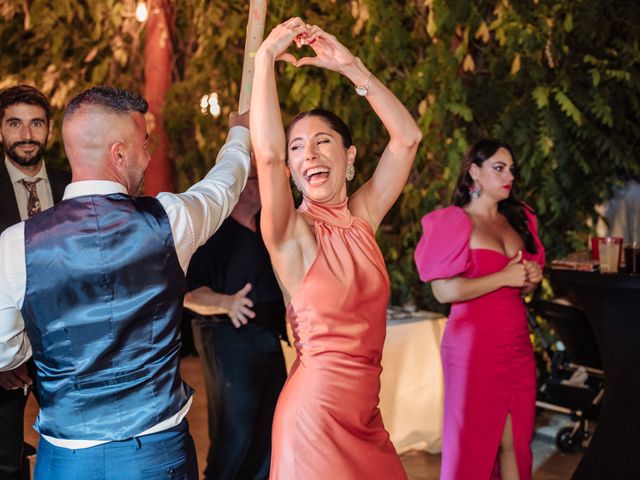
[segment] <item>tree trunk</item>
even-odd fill
[[[150,164],[145,174],[144,193],[153,196],[162,191],[173,192],[172,169],[172,163],[169,157],[169,140],[164,128],[164,116],[163,112],[165,96],[172,82],[172,49],[168,19],[168,8],[164,0],[148,0],[149,15],[146,38],[144,71],[145,77],[145,89],[144,93],[149,105],[149,114],[151,121],[149,126],[151,159]]]

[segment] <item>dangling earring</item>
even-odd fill
[[[347,181],[351,181],[354,178],[355,174],[355,169],[353,163],[348,163],[346,170],[346,179]]]
[[[482,192],[482,190],[480,186],[475,182],[474,183],[470,188],[469,186],[469,193],[472,200],[477,199],[479,198]]]

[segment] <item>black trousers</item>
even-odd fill
[[[24,395],[23,389],[7,390],[0,388],[0,480],[27,480],[30,476],[28,461],[24,462],[23,456],[24,434],[24,412],[28,397]],[[35,367],[32,360],[28,360],[27,364],[31,378],[35,381]]]
[[[286,370],[283,356],[277,336],[265,329],[252,323],[237,330],[230,322],[195,317],[192,322],[195,345],[201,359],[208,402],[209,434],[211,441],[205,473],[206,480],[268,480],[271,454],[271,428],[276,402],[286,379]]]

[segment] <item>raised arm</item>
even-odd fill
[[[257,167],[262,208],[261,219],[262,234],[267,247],[273,247],[292,237],[296,214],[290,187],[286,163],[286,142],[277,93],[275,74],[275,60],[284,60],[295,64],[295,58],[285,52],[297,36],[302,34],[307,29],[300,18],[291,18],[273,29],[256,53],[255,66],[250,112],[251,124],[251,137]]]
[[[192,255],[217,230],[233,209],[246,182],[250,166],[250,144],[249,133],[241,116],[232,115],[230,120],[231,126],[227,140],[219,152],[215,165],[207,174],[204,179],[194,185],[183,194],[161,193],[157,197],[166,211],[170,221],[177,253],[182,268],[186,271]]]
[[[333,36],[316,26],[310,26],[307,43],[316,52],[316,57],[306,57],[299,60],[297,66],[314,65],[341,73],[356,86],[367,88],[367,93],[365,97],[386,128],[390,136],[389,142],[382,155],[373,176],[351,198],[351,207],[355,214],[366,214],[375,229],[401,193],[405,185],[422,136],[421,132],[412,116],[396,96],[367,69],[360,59],[356,57]]]

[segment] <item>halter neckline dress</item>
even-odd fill
[[[373,228],[365,221],[350,214],[346,200],[340,204],[324,205],[305,199],[298,211],[313,222],[318,249],[316,257],[287,308],[287,315],[292,327],[297,356],[288,379],[278,401],[273,426],[273,447],[270,479],[282,480],[324,480],[334,478],[344,480],[381,479],[387,480],[406,479],[403,467],[384,427],[378,406],[380,389],[381,357],[386,329],[386,311],[389,298],[389,279],[381,252],[375,240]]]

